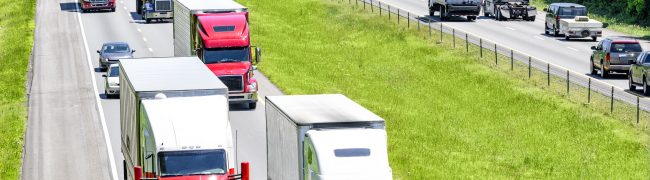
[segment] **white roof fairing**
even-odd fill
[[[228,117],[228,99],[224,96],[214,95],[212,96],[187,97],[160,99],[150,99],[142,100],[143,110],[146,111],[154,136],[156,144],[156,148],[163,151],[174,150],[179,150],[184,146],[189,147],[201,146],[197,149],[224,149],[232,146],[231,132]]]
[[[138,92],[157,91],[171,91],[194,90],[202,90],[223,89],[227,93],[227,87],[196,57],[169,57],[167,58],[152,58],[130,59],[120,59],[120,66],[124,71],[119,73],[124,73],[128,78],[129,83],[132,85],[134,90]]]
[[[197,11],[220,12],[246,12],[248,8],[232,0],[211,0],[207,1],[203,0],[175,0],[187,8],[192,11]]]

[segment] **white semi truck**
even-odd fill
[[[267,96],[265,100],[266,104],[267,144],[267,180],[284,180],[288,179],[297,180],[359,179],[386,180],[392,179],[392,171],[389,165],[387,149],[387,139],[384,120],[380,117],[339,93],[330,95]]]
[[[234,168],[234,156],[231,129],[229,121],[228,89],[222,82],[209,71],[197,57],[171,57],[164,58],[122,59],[120,63],[120,105],[121,149],[124,159],[124,179],[155,178],[163,179],[174,176],[225,176],[232,175],[230,168]]]

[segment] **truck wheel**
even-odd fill
[[[636,87],[633,83],[631,73],[629,76],[628,74],[629,84],[628,82],[629,86],[629,90],[631,91],[635,91],[636,89]]]
[[[111,12],[115,12],[116,9],[115,8],[111,8],[110,12],[111,10]]]
[[[445,11],[444,6],[440,5],[442,6],[439,6],[439,10],[440,18],[441,21],[445,21],[447,19]]]
[[[473,21],[476,20],[476,16],[467,16],[467,20],[469,21]]]
[[[485,17],[489,17],[490,15],[487,11],[485,7],[483,7],[483,16]]]
[[[565,36],[565,40],[568,40],[566,41],[570,40],[570,37],[569,36]]]
[[[144,21],[148,24],[151,23],[151,19],[147,19]]]
[[[592,39],[593,41],[597,41],[597,36],[593,36]]]
[[[647,82],[644,76],[643,81],[643,93],[645,96],[649,96],[650,94],[650,90],[647,84]]]
[[[597,75],[598,71],[596,69],[594,65],[593,60],[590,61],[591,71],[591,75]]]
[[[248,105],[249,109],[256,109],[256,104],[258,103],[254,102],[250,102]]]
[[[601,65],[600,72],[601,70],[601,77],[603,78],[607,78],[608,76],[608,71],[605,70],[605,66],[603,62]]]
[[[559,32],[554,26],[553,29],[552,29],[554,33],[554,35],[553,33],[554,37],[558,37],[559,36]]]
[[[126,180],[127,180],[127,172],[126,163],[124,159],[123,162],[123,179]]]
[[[529,20],[532,22],[534,22],[536,18],[536,16],[532,16],[528,18],[530,19]]]

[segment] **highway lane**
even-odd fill
[[[37,4],[36,17],[36,25],[34,39],[33,80],[29,98],[29,116],[26,133],[22,171],[22,179],[30,180],[51,179],[113,179],[108,149],[107,139],[97,106],[97,100],[93,84],[84,43],[74,1],[70,0],[57,1],[39,0]]]
[[[565,42],[564,37],[555,37],[544,35],[544,13],[540,13],[534,22],[520,21],[521,20],[499,22],[494,19],[480,16],[476,22],[466,22],[464,18],[455,18],[443,24],[481,37],[489,41],[497,43],[528,54],[532,56],[582,74],[589,75],[590,68],[589,59],[591,52],[590,47],[598,43],[584,39],[585,40],[578,39]],[[383,4],[387,4],[410,12],[419,16],[428,16],[427,0],[380,0]],[[602,79],[597,76],[591,76],[620,88],[627,89],[627,81],[623,74],[611,79]],[[606,29],[603,33],[604,37],[612,37],[629,36],[624,34]],[[650,44],[646,41],[641,41],[644,48],[650,49]],[[537,7],[540,11],[544,7]],[[438,20],[437,16],[432,19]]]
[[[133,55],[137,58],[150,57],[166,57],[173,56],[173,40],[172,23],[165,22],[145,24],[135,12],[135,2],[130,0],[118,0],[116,12],[107,12],[85,13],[81,15],[88,38],[88,44],[92,53],[93,66],[98,67],[98,56],[94,51],[100,48],[102,43],[110,41],[124,41],[129,43],[137,52]],[[260,91],[260,101],[256,110],[249,110],[242,106],[235,104],[231,105],[231,111],[230,115],[233,128],[233,137],[236,137],[237,157],[236,162],[251,161],[251,178],[256,179],[266,179],[266,150],[264,108],[263,97],[267,95],[281,95],[280,91],[265,78],[261,73],[257,72],[255,76],[258,80]],[[104,85],[105,81],[102,75],[106,73],[97,70],[94,75],[97,80],[98,92],[102,98],[101,102],[104,110],[112,146],[118,173],[121,179],[123,172],[123,158],[121,152],[119,113],[119,99],[107,99],[104,94]]]

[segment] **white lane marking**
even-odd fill
[[[545,40],[543,38],[538,36],[533,36],[536,38],[543,41]]]
[[[147,42],[147,39],[144,37],[142,38],[144,42]]]
[[[120,1],[121,4],[124,4],[124,1]]]
[[[103,108],[100,99],[96,82],[94,75],[94,69],[92,65],[92,62],[89,48],[83,24],[80,13],[77,13],[77,16],[85,49],[86,51],[86,57],[90,74],[90,78],[92,81],[93,88],[97,105],[96,107],[98,110],[99,116],[103,130],[104,136],[105,141],[107,149],[108,157],[110,165],[110,169],[113,179],[114,180],[118,179],[115,162],[114,158],[110,139],[105,119]],[[77,3],[77,9],[80,9],[79,5]]]
[[[127,10],[127,7],[122,7],[126,10]]]
[[[137,28],[137,31],[141,33],[142,32],[140,28]]]
[[[567,47],[569,49],[577,52],[580,51],[576,49],[571,47]]]
[[[508,29],[515,31],[516,29],[509,27],[506,26],[505,28]]]
[[[152,52],[153,52],[153,49],[152,48],[148,48],[149,51]]]

